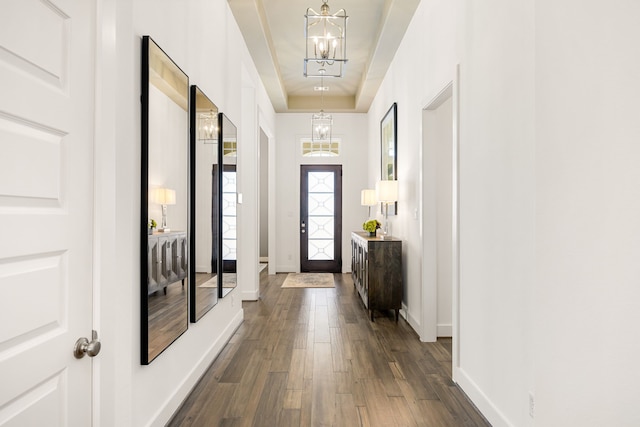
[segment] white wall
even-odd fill
[[[100,374],[99,381],[103,386],[99,395],[103,425],[135,426],[164,425],[242,320],[241,294],[234,291],[179,338],[149,366],[141,366],[139,362],[140,343],[139,316],[140,310],[139,227],[140,195],[140,52],[142,35],[149,34],[203,91],[223,111],[238,125],[245,110],[253,111],[257,117],[258,107],[265,127],[275,130],[275,116],[226,1],[193,0],[187,3],[164,0],[105,0],[100,2],[106,20],[99,46],[114,63],[105,61],[114,74],[102,76],[105,90],[99,98],[99,104],[112,109],[100,115],[100,120],[113,120],[102,125],[105,129],[115,128],[115,134],[111,138],[114,150],[111,158],[108,150],[101,148],[106,157],[98,166],[98,171],[106,167],[114,183],[114,204],[104,206],[111,208],[115,223],[108,231],[113,233],[115,246],[107,255],[100,254],[102,262],[96,274],[102,269],[117,268],[117,279],[102,284],[96,308],[96,316],[100,319],[103,342],[102,360],[95,362]],[[244,191],[243,217],[257,222],[257,191]],[[241,88],[253,85],[255,102],[250,105],[241,103]],[[250,147],[252,139],[246,128],[244,136]],[[108,235],[100,245],[110,250]],[[241,69],[247,69],[248,78],[241,81]],[[108,189],[111,184],[108,177],[102,185]],[[247,175],[251,175],[252,168],[245,168]]]
[[[533,346],[530,318],[535,270],[535,244],[534,57],[533,45],[534,9],[532,3],[495,0],[481,4],[465,2],[465,31],[464,54],[461,60],[460,183],[460,382],[494,424],[527,425],[528,421],[528,391],[532,388]]]
[[[276,165],[276,238],[276,271],[281,272],[299,272],[300,266],[299,228],[300,220],[300,164],[343,164],[342,211],[342,272],[351,271],[351,250],[350,241],[351,231],[362,229],[362,224],[367,217],[367,208],[360,205],[360,191],[365,188],[374,188],[375,181],[367,182],[367,123],[365,114],[333,114],[333,137],[341,138],[341,155],[337,157],[301,157],[300,138],[310,137],[311,121],[311,114],[277,114]]]
[[[606,2],[541,0],[536,3],[536,111],[536,270],[534,297],[536,425],[553,426],[635,426],[640,425],[640,409],[638,405],[640,374],[639,304],[640,295],[640,169],[637,162],[640,157],[640,81],[640,57],[637,42],[640,38],[640,2],[616,0]]]

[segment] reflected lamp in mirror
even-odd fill
[[[384,217],[383,238],[390,237],[389,233],[388,210],[388,204],[395,203],[398,199],[398,180],[379,180],[376,185],[376,195],[378,199],[384,206]]]
[[[368,218],[372,217],[371,216],[371,206],[373,206],[377,204],[377,202],[376,193],[374,189],[364,189],[362,190],[361,191],[361,205],[363,206],[367,206],[368,208]]]
[[[162,220],[161,227],[157,230],[160,232],[168,232],[171,230],[167,226],[167,205],[176,205],[176,194],[175,190],[166,188],[156,188],[151,190],[151,202],[162,205]]]

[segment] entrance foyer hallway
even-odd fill
[[[301,426],[485,426],[489,425],[451,379],[451,340],[446,339],[433,343],[421,343],[413,330],[402,320],[396,324],[392,313],[376,313],[375,323],[370,322],[349,274],[334,274],[336,288],[308,289],[280,289],[287,274],[269,276],[263,273],[261,277],[261,298],[258,302],[243,302],[245,320],[175,415],[169,426],[262,426],[266,427]]]

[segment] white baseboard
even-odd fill
[[[162,426],[166,424],[177,410],[205,372],[231,338],[237,329],[242,324],[244,313],[240,310],[209,348],[186,376],[182,383],[177,386],[174,393],[170,396],[166,403],[153,418],[149,426]]]
[[[438,324],[437,327],[437,337],[452,337],[452,324]]]
[[[259,262],[262,263],[268,263],[269,259],[268,257],[259,257]]]
[[[463,369],[454,367],[454,379],[460,387],[493,427],[515,427],[506,417],[490,400],[478,386],[466,373]]]
[[[259,298],[259,290],[253,290],[251,291],[243,291],[242,294],[242,301],[257,301]]]
[[[299,271],[297,266],[293,265],[276,265],[276,271],[277,273],[281,273],[298,272]]]
[[[211,273],[211,266],[209,265],[196,265],[195,268],[196,273]]]
[[[412,313],[409,313],[408,307],[403,302],[401,312],[403,316],[407,322],[418,335],[419,335],[420,326],[420,322],[414,317]]]

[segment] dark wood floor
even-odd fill
[[[335,274],[336,287],[320,289],[280,289],[287,274],[270,275],[262,274],[260,301],[243,303],[245,320],[175,415],[169,426],[256,426],[273,427],[296,426],[485,426],[489,425],[451,379],[451,339],[442,339],[435,343],[421,343],[415,333],[404,320],[394,323],[393,312],[376,314],[375,323],[370,322],[361,301],[354,289],[350,275]]]

